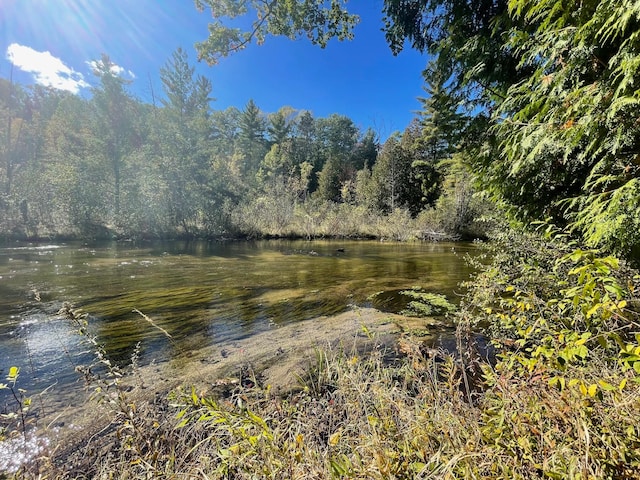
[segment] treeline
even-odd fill
[[[310,112],[285,107],[266,115],[251,99],[242,109],[231,107],[225,110],[212,110],[212,84],[206,77],[196,75],[185,51],[178,48],[160,71],[164,96],[151,104],[141,102],[128,92],[128,81],[120,77],[107,55],[95,64],[96,84],[89,99],[36,85],[25,88],[0,78],[0,186],[0,232],[6,236],[36,238],[45,236],[147,238],[253,235],[288,236],[364,236],[399,237],[444,234],[450,236],[473,235],[474,202],[469,179],[451,166],[453,147],[442,135],[433,136],[434,130],[456,128],[455,122],[443,126],[426,99],[424,112],[403,132],[393,134],[381,147],[373,130],[361,131],[350,118],[335,114],[318,119]]]

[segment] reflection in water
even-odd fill
[[[127,363],[138,342],[141,346],[141,363],[185,358],[202,347],[224,344],[280,325],[338,313],[351,304],[367,304],[369,295],[382,291],[397,291],[415,286],[445,294],[455,304],[457,283],[467,279],[471,271],[464,261],[464,254],[476,252],[472,244],[388,244],[377,242],[319,241],[261,241],[224,243],[208,242],[175,242],[136,246],[119,243],[91,246],[76,244],[0,248],[0,343],[2,376],[11,365],[22,366],[22,386],[30,391],[38,391],[54,384],[57,392],[67,391],[79,382],[73,368],[88,361],[88,352],[70,322],[56,313],[65,301],[70,301],[90,314],[90,325],[112,360]],[[152,324],[136,313],[135,308],[153,320]],[[6,401],[0,396],[0,409]]]

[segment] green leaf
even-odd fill
[[[598,384],[603,390],[608,391],[613,391],[617,389],[616,387],[609,383],[603,380],[598,380]]]

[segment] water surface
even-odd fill
[[[100,245],[66,244],[36,245],[11,245],[0,248],[0,375],[4,378],[11,365],[21,366],[20,386],[33,393],[49,387],[51,392],[64,393],[80,387],[75,367],[90,361],[91,353],[72,322],[57,312],[65,302],[71,302],[89,314],[89,326],[114,362],[127,363],[139,344],[140,363],[161,362],[190,358],[201,348],[224,344],[284,324],[315,319],[344,311],[350,305],[371,305],[370,296],[376,293],[397,291],[415,286],[447,295],[450,301],[457,302],[458,283],[469,278],[471,270],[464,260],[466,254],[477,254],[472,244],[430,243],[395,244],[371,241],[259,241],[255,242],[176,242],[141,245],[114,243]],[[0,410],[8,399],[0,393]],[[152,320],[152,324],[133,310],[138,310]]]

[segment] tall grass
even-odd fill
[[[338,203],[310,198],[303,202],[284,196],[277,199],[263,196],[243,201],[239,205],[230,207],[229,226],[235,233],[252,237],[273,237],[332,238],[376,238],[395,241],[420,240],[451,240],[461,238],[461,231],[466,238],[485,237],[488,226],[491,222],[476,220],[462,226],[451,224],[451,217],[455,215],[449,204],[444,203],[435,209],[426,210],[416,217],[412,217],[407,209],[399,208],[388,214],[370,210],[363,206],[346,203]]]

